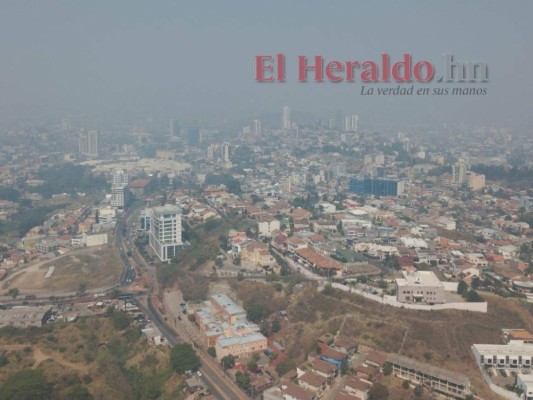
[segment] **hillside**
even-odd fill
[[[114,329],[111,319],[105,318],[82,319],[72,324],[59,324],[47,325],[41,328],[18,329],[9,327],[0,329],[0,399],[10,399],[8,392],[23,387],[26,391],[32,382],[41,390],[45,390],[50,397],[38,397],[57,399],[125,399],[175,399],[181,391],[182,378],[175,374],[169,364],[170,347],[156,347],[148,343],[138,326],[130,326],[124,330]]]

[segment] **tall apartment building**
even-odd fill
[[[177,255],[178,250],[182,245],[181,230],[182,232],[181,221],[181,208],[170,205],[151,208],[145,210],[145,217],[149,219],[149,243],[151,247],[161,261],[169,261]]]
[[[94,157],[97,157],[99,153],[99,135],[97,130],[91,130],[84,134],[80,134],[78,141],[78,149],[79,153]]]
[[[467,178],[467,182],[468,188],[472,190],[472,191],[476,191],[481,189],[486,186],[485,185],[485,175],[481,174],[478,174],[470,171],[466,174]]]
[[[284,130],[288,130],[291,128],[290,113],[290,109],[288,106],[284,106],[283,108],[282,117],[282,129]]]
[[[130,198],[130,194],[129,189],[127,184],[114,184],[111,189],[111,206],[120,209],[124,209],[128,205]]]
[[[456,186],[460,186],[464,184],[467,180],[467,166],[464,160],[460,160],[452,166],[452,185]]]
[[[97,130],[89,130],[87,134],[87,140],[88,144],[87,153],[90,157],[91,156],[97,157],[99,154],[99,135]]]

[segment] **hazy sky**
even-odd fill
[[[37,115],[67,116],[83,113],[97,117],[143,118],[176,116],[185,121],[196,119],[213,122],[251,117],[279,111],[285,103],[295,110],[327,115],[339,107],[347,113],[357,113],[366,121],[388,120],[399,123],[442,122],[466,122],[526,126],[532,124],[533,1],[521,1],[308,1],[269,0],[264,2],[244,1],[20,1],[0,2],[0,117],[31,117]],[[297,55],[324,55],[327,59],[350,60],[377,60],[384,51],[399,59],[404,52],[410,52],[416,60],[426,59],[443,66],[443,54],[452,54],[459,60],[482,60],[489,64],[489,79],[486,96],[404,97],[360,96],[361,83],[296,83]],[[272,84],[255,83],[255,55],[280,53],[287,54],[287,82]],[[439,87],[454,87],[448,83]]]

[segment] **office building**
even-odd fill
[[[222,147],[222,158],[223,166],[226,170],[227,169],[231,168],[232,165],[230,159],[230,147],[229,143],[225,142]]]
[[[404,182],[393,179],[379,179],[368,177],[361,179],[351,178],[349,185],[351,192],[360,195],[389,196],[398,196],[402,194],[404,190]]]
[[[356,115],[350,115],[345,118],[344,130],[347,132],[357,132],[358,128],[358,121],[359,117]]]
[[[521,198],[520,196],[520,208],[522,208],[526,211],[531,210],[529,209],[533,208],[533,197],[526,196],[522,196]]]
[[[482,174],[478,174],[470,171],[466,173],[467,179],[467,184],[469,189],[473,191],[477,191],[485,187],[485,175]]]
[[[115,208],[123,210],[129,203],[130,198],[130,194],[129,189],[127,184],[117,184],[112,186],[111,191],[111,206]]]
[[[88,147],[87,150],[87,155],[91,156],[96,157],[99,155],[99,135],[97,130],[89,130],[87,136]]]
[[[529,344],[474,344],[472,347],[472,351],[479,366],[486,368],[509,369],[525,372],[526,371],[530,372],[533,364],[533,345]]]
[[[188,133],[187,140],[188,138],[188,145],[192,147],[196,147],[200,146],[201,142],[201,139],[200,130],[196,121],[194,121],[193,125],[189,128]]]
[[[290,113],[290,109],[288,106],[284,106],[283,108],[282,117],[282,129],[285,130],[289,130],[291,127]]]
[[[464,374],[453,372],[397,354],[392,353],[387,356],[386,361],[392,368],[392,374],[398,377],[409,381],[416,385],[423,385],[435,391],[454,398],[465,398],[470,392],[470,381]]]
[[[172,137],[177,137],[180,135],[181,129],[179,123],[177,119],[170,119],[169,124],[169,135]]]
[[[167,205],[165,206],[150,208],[145,211],[145,215],[149,220],[149,243],[151,247],[161,261],[169,261],[177,255],[178,249],[182,246],[181,231],[181,209],[175,206]]]
[[[251,133],[255,135],[257,135],[261,133],[261,121],[256,119],[257,120],[253,120],[251,124]]]
[[[396,293],[398,302],[411,303],[436,304],[441,304],[446,302],[445,297],[445,288],[443,284],[433,272],[429,271],[420,271],[412,272],[402,271],[403,277],[396,279]]]
[[[122,170],[117,170],[113,172],[112,179],[112,186],[119,185],[128,185],[129,183],[129,174],[126,173]]]
[[[80,135],[78,141],[79,150],[78,150],[80,154],[87,154],[88,152],[88,143],[87,136],[85,135]]]
[[[467,168],[466,164],[464,160],[460,160],[452,166],[452,185],[456,186],[460,186],[464,184],[467,180]]]

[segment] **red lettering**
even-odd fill
[[[359,66],[359,62],[357,61],[347,61],[346,64],[346,80],[349,82],[353,82],[354,80],[355,68],[358,68]]]
[[[285,59],[284,54],[277,54],[277,79],[280,83],[285,81]]]
[[[388,54],[382,54],[382,81],[384,82],[388,82],[389,80],[389,68],[390,58]]]
[[[364,82],[376,82],[378,79],[378,68],[375,62],[373,61],[366,61],[361,64],[361,65],[364,69],[361,73],[361,80]],[[370,68],[365,68],[368,67]]]
[[[333,82],[338,82],[343,80],[343,76],[336,76],[334,73],[338,71],[343,72],[344,68],[343,64],[338,61],[330,61],[326,66],[326,75],[329,80]]]
[[[428,61],[418,61],[414,66],[414,71],[413,71],[415,79],[420,82],[428,82],[432,80],[434,75],[434,68],[432,64]],[[422,72],[424,68],[425,70],[425,77],[422,77]]]
[[[273,66],[270,64],[265,65],[265,61],[272,61],[272,56],[256,56],[256,81],[259,82],[270,82],[274,81],[274,80],[273,76],[267,77],[265,77],[264,72],[265,70],[271,73],[273,72]]]
[[[404,56],[404,60],[395,63],[392,68],[392,75],[395,81],[400,82],[411,82],[411,55],[406,53],[402,56]],[[400,75],[403,69],[403,77]]]
[[[315,65],[307,65],[307,60],[305,56],[298,56],[299,68],[299,76],[298,80],[301,82],[307,82],[307,70],[314,70],[315,74],[315,81],[319,82],[323,82],[323,60],[322,56],[315,56]]]

